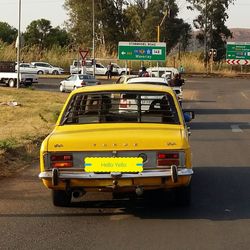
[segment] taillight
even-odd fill
[[[54,168],[68,168],[73,167],[73,156],[71,155],[51,155],[50,159],[51,161],[51,167]]]
[[[83,80],[81,83],[81,86],[86,86],[86,84]]]
[[[119,104],[120,108],[127,108],[128,106],[128,101],[125,99],[121,99],[120,102],[120,106]]]
[[[157,160],[157,165],[160,166],[169,166],[174,165],[179,166],[180,164],[180,160],[179,153],[158,153]]]

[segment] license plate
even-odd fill
[[[86,157],[85,160],[85,172],[142,172],[143,168],[143,159],[140,157]]]

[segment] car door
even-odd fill
[[[64,85],[65,90],[71,91],[73,90],[75,85],[76,75],[71,75],[71,76],[66,79],[65,78]]]

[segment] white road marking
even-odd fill
[[[246,93],[241,92],[241,94],[245,99],[249,100],[248,96],[246,95],[244,94]]]
[[[231,125],[232,132],[239,133],[243,132],[242,128],[241,130],[239,126],[240,125]]]

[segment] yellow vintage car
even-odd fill
[[[177,200],[184,205],[188,204],[190,200],[190,189],[191,177],[193,173],[191,161],[191,153],[189,141],[189,130],[183,117],[194,118],[193,111],[183,111],[172,89],[166,86],[135,84],[110,84],[81,88],[74,91],[70,94],[62,110],[54,129],[42,143],[40,153],[40,172],[39,177],[47,188],[52,189],[52,198],[54,206],[66,206],[70,205],[72,197],[77,198],[88,192],[111,192],[115,195],[120,194],[135,194],[139,196],[148,190],[165,190],[174,189]]]

